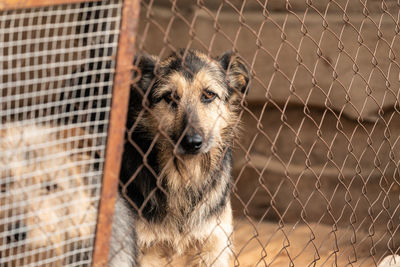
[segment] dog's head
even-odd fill
[[[135,90],[140,90],[145,100],[138,104],[144,106],[145,114],[141,118],[141,124],[149,131],[159,138],[165,149],[172,149],[177,155],[193,155],[206,153],[214,147],[223,147],[225,143],[232,142],[237,122],[238,122],[237,109],[239,101],[248,90],[249,72],[242,59],[229,52],[217,58],[212,58],[198,51],[188,50],[173,54],[162,61],[155,57],[143,55],[136,57],[136,64],[141,72],[141,77]],[[132,94],[137,98],[138,94]]]
[[[74,131],[62,133],[53,128],[45,126],[33,126],[23,127],[15,124],[11,124],[0,130],[0,189],[0,257],[6,265],[12,266],[30,262],[47,261],[51,263],[62,265],[68,261],[66,250],[77,245],[84,245],[89,243],[94,233],[97,212],[91,200],[91,195],[84,179],[90,160],[90,155],[71,152],[84,137],[75,136],[75,141],[70,141]]]

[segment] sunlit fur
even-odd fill
[[[136,63],[140,69],[141,78],[131,92],[130,103],[127,126],[128,130],[127,140],[124,151],[121,174],[122,192],[129,199],[139,215],[137,226],[139,245],[142,251],[142,266],[152,266],[162,264],[181,256],[185,256],[185,265],[216,266],[228,266],[231,249],[232,220],[229,196],[231,185],[231,147],[238,128],[238,103],[247,90],[249,78],[248,70],[242,60],[229,52],[219,58],[213,59],[198,51],[188,50],[173,54],[162,61],[155,57],[144,55],[136,57]],[[202,143],[198,149],[188,149],[183,144],[185,137],[197,135],[201,137]]]
[[[0,266],[21,266],[30,263],[36,266],[64,266],[78,261],[89,260],[92,255],[88,252],[73,256],[72,252],[92,246],[97,218],[97,205],[93,201],[93,194],[90,184],[101,183],[101,175],[92,176],[90,182],[87,174],[96,170],[92,169],[94,158],[90,153],[82,152],[85,148],[89,148],[91,141],[81,129],[67,127],[63,130],[49,125],[35,125],[23,126],[16,123],[3,124],[0,130],[0,183],[1,187],[0,198]],[[136,266],[135,237],[133,216],[126,207],[125,201],[118,197],[115,215],[116,219],[113,230],[110,257],[110,266]]]

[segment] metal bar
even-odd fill
[[[137,25],[139,16],[140,0],[126,0],[123,5],[121,27],[119,38],[117,58],[112,101],[105,162],[103,181],[96,235],[92,266],[106,266],[108,259],[109,243],[111,235],[112,223],[114,212],[114,207],[116,200],[121,158],[122,158],[126,119],[130,87],[132,78],[131,72],[133,63]]]
[[[93,2],[97,0],[1,0],[0,3],[0,11],[3,10],[19,9],[30,8],[40,7],[47,6],[52,6],[65,4],[69,4],[85,2]]]

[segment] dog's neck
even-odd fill
[[[160,219],[160,223],[174,223],[181,233],[197,224],[199,218],[206,219],[211,216],[222,212],[223,208],[229,200],[231,185],[231,150],[229,147],[221,151],[212,151],[216,154],[202,155],[195,157],[182,157],[178,164],[171,159],[164,165],[160,174],[161,182],[165,187],[159,190],[163,192],[166,196],[165,203],[153,202],[156,205],[163,205],[164,209],[168,209],[168,213],[164,213],[164,217]],[[210,161],[207,165],[202,161]],[[202,213],[201,217],[198,213]]]

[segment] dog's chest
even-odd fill
[[[143,249],[154,247],[160,247],[166,253],[181,255],[190,247],[202,242],[210,236],[217,229],[223,228],[226,233],[231,233],[231,213],[230,204],[228,203],[224,208],[220,216],[207,217],[202,217],[202,221],[198,218],[202,216],[197,212],[193,212],[189,218],[186,218],[186,222],[179,224],[177,218],[174,218],[173,213],[169,213],[168,215],[162,223],[151,223],[145,220],[139,220],[136,225],[139,239],[139,246]]]

